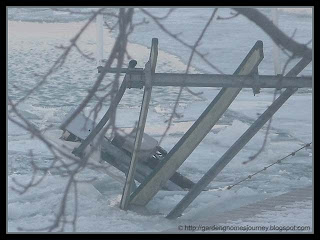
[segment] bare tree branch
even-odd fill
[[[103,8],[96,11],[84,12],[68,9],[52,8],[56,11],[67,12],[71,14],[88,15],[89,19],[74,37],[70,40],[70,44],[66,46],[61,45],[57,47],[63,51],[48,71],[44,74],[39,82],[16,102],[8,96],[9,120],[26,131],[30,132],[31,136],[41,141],[53,156],[52,162],[44,167],[37,164],[33,151],[29,151],[30,163],[32,174],[29,180],[22,183],[15,178],[11,179],[15,185],[10,187],[20,194],[26,193],[30,188],[38,186],[51,172],[56,171],[59,176],[66,179],[66,184],[63,188],[57,211],[53,210],[54,217],[51,224],[43,228],[33,229],[18,228],[18,230],[37,231],[65,231],[70,224],[73,232],[77,230],[77,219],[79,214],[78,183],[95,181],[95,177],[88,180],[79,179],[80,173],[87,168],[98,170],[105,168],[99,163],[91,161],[92,154],[99,149],[107,131],[111,129],[113,135],[116,130],[121,131],[116,126],[116,103],[115,96],[120,84],[120,71],[116,72],[113,79],[106,84],[102,83],[107,73],[106,69],[114,66],[119,69],[123,67],[126,58],[132,59],[127,50],[128,38],[137,26],[150,23],[144,18],[138,23],[133,23],[134,8],[119,8],[117,13],[107,11]],[[103,24],[111,31],[117,30],[115,41],[102,70],[91,87],[87,89],[87,94],[73,113],[59,128],[65,129],[79,113],[83,113],[86,107],[93,102],[93,106],[90,105],[89,118],[93,117],[95,125],[99,113],[103,107],[104,103],[108,101],[112,112],[110,119],[95,138],[90,147],[81,158],[75,157],[72,153],[67,153],[53,143],[25,117],[19,111],[17,107],[19,103],[23,102],[45,84],[50,75],[62,67],[65,63],[70,51],[74,49],[85,58],[93,60],[92,56],[79,47],[78,40],[90,23],[95,19],[98,14],[111,17],[117,21]],[[305,56],[311,59],[311,50],[306,46],[311,43],[300,44],[293,39],[296,29],[290,38],[279,29],[265,16],[257,10],[244,8],[233,8],[238,13],[231,13],[231,17],[217,17],[218,20],[226,20],[234,18],[241,14],[255,23],[270,36],[275,43],[279,45],[288,58],[283,68],[283,74],[291,61],[298,57]],[[162,16],[156,16],[146,9],[140,11],[153,21],[157,27],[171,38],[190,50],[190,54],[187,64],[185,74],[189,73],[194,56],[198,56],[206,64],[217,72],[224,73],[207,58],[208,53],[202,53],[198,50],[201,42],[217,14],[218,8],[213,9],[200,34],[192,44],[187,43],[180,34],[171,32],[163,23],[176,9],[170,9]],[[172,124],[174,118],[180,117],[177,109],[183,89],[196,96],[202,93],[195,93],[188,88],[181,87],[176,98],[164,132],[160,140],[160,144],[166,136]],[[262,146],[258,152],[251,157],[250,161],[257,157],[265,148],[269,131],[271,127],[271,119],[270,119]],[[73,203],[72,215],[69,214],[69,202]],[[13,88],[22,89],[18,86],[13,85]],[[274,99],[277,95],[275,90]]]
[[[300,57],[304,57],[308,59],[312,59],[312,50],[305,45],[307,44],[302,44],[298,43],[293,39],[289,37],[273,24],[273,22],[269,19],[266,16],[256,9],[252,8],[233,8],[234,10],[243,15],[253,22],[263,30],[267,35],[271,37],[274,42],[278,45],[279,45],[293,53],[295,55]]]

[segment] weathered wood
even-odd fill
[[[138,205],[146,205],[168,180],[193,151],[208,133],[220,118],[242,89],[240,88],[223,88],[215,98],[197,120],[161,162],[151,175],[141,184],[131,196],[131,203]],[[234,73],[236,75],[247,75],[252,73],[263,59],[263,45],[262,41],[258,41],[254,46]]]
[[[94,121],[93,121],[85,116],[83,113],[79,113],[67,126],[65,129],[61,129],[64,130],[66,130],[71,133],[77,137],[82,140],[86,139],[94,127]],[[75,108],[72,108],[66,116],[65,119],[68,119],[72,114],[75,110]]]
[[[106,162],[119,170],[125,174],[127,174],[129,169],[130,161],[130,156],[126,154],[123,150],[114,145],[105,137],[102,141],[101,145],[102,159]],[[82,113],[80,113],[69,123],[64,134],[68,139],[74,139],[84,140],[89,134],[94,125],[94,121],[87,117]],[[152,172],[152,168],[142,163],[138,163],[135,176],[135,180],[140,183],[144,181],[147,176]],[[163,187],[163,190],[176,191],[180,191],[184,189],[171,181],[168,181],[168,184]],[[72,114],[75,109],[71,109],[64,119],[66,119]],[[67,131],[71,136],[66,136],[66,135]],[[106,173],[110,176],[110,170]],[[125,183],[125,179],[123,176],[123,183]],[[80,142],[76,145],[79,146]]]
[[[62,131],[60,130],[50,130],[43,133],[46,138],[47,139],[56,147],[60,149],[59,156],[61,152],[64,154],[69,155],[74,148],[80,145],[80,142],[78,142],[66,141],[60,138]],[[89,157],[88,161],[94,163],[95,166],[99,165],[102,167],[93,169],[99,171],[97,172],[102,172],[108,175],[118,182],[123,183],[125,182],[125,177],[110,164],[106,162],[107,163],[100,163],[99,160],[99,153],[95,151],[89,156]],[[64,158],[62,154],[61,156]]]
[[[152,170],[156,168],[156,167],[167,153],[166,151],[159,146],[157,140],[145,133],[144,133],[138,158],[137,171],[138,173],[139,169],[139,164],[148,166]],[[128,155],[131,155],[133,151],[134,140],[133,137],[133,133],[135,133],[135,128],[131,133],[127,134],[123,134],[116,133],[111,143],[117,147],[126,151]],[[169,180],[183,189],[190,189],[195,183],[190,180],[182,175],[178,172],[175,172]],[[152,171],[145,171],[146,176]],[[160,160],[157,151],[162,155]],[[129,164],[125,165],[129,167]]]
[[[102,159],[117,168],[124,173],[127,174],[128,172],[131,159],[123,150],[113,145],[110,141],[105,138],[102,142],[101,148],[102,154]],[[135,180],[136,180],[140,183],[144,181],[147,176],[152,173],[152,169],[149,167],[143,164],[138,162],[136,166]],[[175,184],[171,181],[168,181],[166,185],[162,188],[165,190],[174,191],[179,191],[183,190],[182,188]]]
[[[312,88],[312,76],[292,77],[282,77],[278,75],[259,75],[258,83],[253,76],[249,76],[245,75],[241,76],[237,75],[219,74],[191,74],[169,73],[155,73],[153,80],[153,86],[169,86],[192,87],[221,87],[244,88],[251,88],[255,87],[264,88]],[[131,88],[140,88],[144,85],[145,79],[144,75],[139,73],[131,73],[128,77],[128,85]]]
[[[157,140],[145,133],[144,132],[141,145],[138,158],[139,158],[139,162],[145,161],[157,151],[157,148],[159,144]],[[114,145],[127,151],[131,154],[133,153],[135,140],[135,134],[137,129],[135,127],[131,133],[123,135],[117,132],[116,132],[115,136],[112,141]]]
[[[205,188],[210,184],[210,183],[233,158],[252,138],[263,126],[279,109],[297,90],[297,88],[286,89],[267,109],[245,132],[227,151],[210,169],[198,182],[188,193],[176,206],[167,216],[168,219],[174,219],[182,215],[182,213],[201,192]],[[297,75],[301,71],[312,61],[306,58],[300,61],[294,68],[294,69],[287,74],[288,76]]]
[[[180,187],[184,189],[191,189],[195,184],[194,182],[189,179],[178,172],[175,172],[170,179],[170,181],[171,181]],[[160,162],[158,159],[154,158],[149,158],[147,162],[146,161],[146,165],[150,167],[151,169],[155,169]]]
[[[138,162],[140,149],[145,127],[149,105],[151,99],[152,85],[152,75],[155,70],[158,53],[158,39],[152,39],[152,43],[149,61],[146,63],[144,72],[146,77],[145,85],[142,103],[138,124],[137,129],[133,152],[132,153],[132,158],[130,164],[129,170],[127,176],[125,185],[123,191],[122,198],[120,204],[120,208],[126,210],[128,207],[130,198],[131,190],[132,183],[134,179],[134,175],[136,170],[136,166]]]
[[[102,147],[101,151],[102,159],[115,167],[125,174],[127,174],[128,170],[129,170],[130,158],[125,152],[120,149],[119,149],[109,142],[108,140],[104,139],[102,143]],[[146,169],[139,165],[138,170],[135,174],[135,181],[136,179],[139,183],[143,182],[148,172]]]

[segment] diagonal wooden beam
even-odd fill
[[[138,205],[146,205],[182,164],[198,145],[217,122],[242,89],[240,88],[223,88],[202,114],[162,161],[148,178],[142,183],[138,187],[131,196],[131,203]],[[234,75],[249,75],[255,70],[263,58],[263,45],[262,41],[257,41],[235,72]]]
[[[168,219],[174,219],[180,216],[184,210],[188,207],[201,192],[201,191],[207,187],[210,183],[245,145],[249,142],[252,138],[263,126],[279,109],[297,90],[297,88],[289,88],[284,91],[267,109],[246,131],[227,151],[210,169],[198,182],[167,216]],[[300,72],[309,64],[311,60],[304,57],[286,76],[295,76]]]

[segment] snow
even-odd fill
[[[239,232],[279,232],[283,233],[288,232],[312,232],[312,218],[309,217],[312,216],[312,201],[303,201],[301,202],[295,202],[294,204],[283,206],[278,206],[276,211],[268,210],[256,215],[255,217],[249,218],[244,220],[230,221],[226,224],[220,224],[220,231],[214,231],[217,232],[225,232],[227,228],[229,233],[234,231]]]
[[[312,201],[303,201],[301,202],[297,202],[291,205],[278,207],[278,209],[274,211],[270,210],[257,215],[254,217],[243,220],[231,221],[226,222],[228,223],[216,224],[213,225],[207,224],[189,225],[194,228],[185,228],[192,232],[213,232],[217,233],[226,232],[232,232],[245,233],[250,232],[266,233],[273,232],[287,233],[294,232],[299,233],[308,232],[312,232],[312,218],[309,216],[312,215]],[[189,226],[185,225],[187,227]]]
[[[153,216],[151,217],[140,215],[130,211],[127,212],[119,210],[119,202],[121,198],[121,194],[122,190],[121,185],[110,184],[111,179],[107,178],[101,181],[108,185],[109,190],[107,195],[102,195],[92,184],[84,183],[79,186],[79,203],[78,220],[77,225],[80,232],[119,232],[126,231],[130,232],[135,231],[158,231],[172,226],[169,220],[164,220],[162,216]],[[54,209],[59,203],[64,190],[65,181],[60,178],[53,176],[48,176],[44,182],[32,191],[20,196],[11,191],[9,192],[8,213],[9,232],[16,231],[16,227],[35,228],[39,227],[40,222],[42,227],[51,223],[47,220],[53,217]],[[28,176],[23,176],[13,175],[9,180],[9,187],[11,184],[11,179],[14,177],[21,181],[28,181]],[[72,216],[71,206],[69,212],[69,216],[70,220]]]
[[[208,187],[185,211],[180,220],[168,221],[165,217],[187,192],[175,191],[160,191],[148,204],[145,209],[149,214],[133,210],[123,211],[119,209],[123,185],[105,174],[88,169],[83,170],[78,177],[82,179],[98,178],[92,183],[81,183],[79,187],[79,206],[77,226],[77,232],[157,232],[176,227],[179,221],[192,220],[211,214],[221,213],[287,192],[298,186],[303,187],[312,184],[313,169],[311,148],[303,149],[295,157],[289,158],[233,188],[227,191],[226,186],[237,182],[299,148],[306,143],[312,141],[312,91],[297,91],[276,114],[273,119],[267,147],[255,161],[245,165],[241,164],[260,148],[266,131],[265,127],[250,141]],[[26,183],[30,180],[32,172],[29,151],[32,150],[37,164],[47,166],[52,158],[47,148],[38,140],[30,136],[27,132],[8,120],[8,232],[20,231],[19,227],[27,229],[35,229],[48,226],[58,208],[67,181],[53,172],[49,173],[40,185],[21,195],[11,189],[16,186],[13,179]],[[40,79],[34,75],[45,72],[60,53],[55,46],[68,43],[69,39],[85,24],[82,20],[44,10],[39,17],[50,16],[51,21],[39,24],[36,14],[33,20],[28,18],[32,12],[22,14],[22,21],[8,21],[8,96],[14,100],[18,99]],[[66,114],[82,100],[97,75],[95,61],[90,61],[72,51],[63,68],[51,76],[45,85],[18,107],[21,113],[39,129],[52,125],[57,128]],[[225,152],[264,110],[272,102],[273,92],[264,90],[255,97],[249,89],[241,92],[222,118],[180,168],[179,172],[196,182]],[[210,30],[201,47],[210,52],[210,59],[229,74],[234,70],[257,39],[247,38],[249,34],[239,31],[249,23],[242,17],[228,25],[226,21],[216,23]],[[189,55],[188,51],[161,33],[151,24],[137,27],[137,33],[131,35],[128,47],[129,54],[138,61],[137,67],[143,67],[149,56],[151,38],[159,35],[159,54],[156,72],[184,72]],[[178,110],[182,117],[174,120],[173,124],[161,146],[167,150],[171,149],[218,93],[219,89],[193,89],[197,92],[203,92],[200,99],[183,91]],[[166,128],[166,120],[170,116],[179,88],[153,88],[151,104],[145,131],[159,141]],[[279,211],[270,211],[244,221],[231,223],[237,225],[256,224],[311,225],[312,217],[312,207],[310,201],[296,203]],[[198,8],[194,11],[187,9],[177,11],[167,22],[173,30],[185,30],[187,34],[196,36],[210,10]],[[117,127],[132,127],[138,119],[142,95],[142,91],[129,88],[120,104],[117,113]],[[284,9],[285,15],[280,15],[279,24],[290,35],[294,21],[298,29],[297,36],[298,42],[307,42],[312,36],[312,18],[305,14],[296,14]],[[265,58],[259,70],[262,74],[272,74],[271,40],[261,32],[251,28],[251,34],[264,41]],[[95,25],[91,24],[79,41],[79,46],[87,53],[95,53]],[[108,53],[114,41],[113,35],[104,30],[104,52]],[[191,73],[213,71],[198,60],[193,62]],[[73,207],[73,197],[68,200],[68,218],[72,219]],[[234,46],[234,38],[229,35],[232,30],[236,31],[239,45]],[[101,118],[108,106],[104,105],[97,118]],[[303,74],[311,74],[312,69],[309,65]],[[190,20],[190,30],[186,30],[185,21]],[[105,80],[104,84],[108,83],[113,77],[108,75]],[[57,23],[59,16],[64,16],[63,22]],[[137,11],[136,21],[143,17]],[[228,9],[221,9],[222,13],[228,15]],[[268,9],[264,9],[265,14],[269,14]],[[86,113],[94,103],[90,103]],[[65,231],[73,231],[70,227]],[[238,20],[239,25],[233,25]],[[295,221],[293,215],[298,216]]]

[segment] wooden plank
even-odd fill
[[[184,189],[190,189],[196,184],[193,182],[189,179],[178,172],[176,172],[171,176],[170,181],[171,181],[180,187]],[[155,169],[160,162],[162,162],[155,158],[149,158],[147,162],[146,163],[151,169]]]
[[[265,111],[245,132],[227,151],[210,169],[198,182],[188,193],[176,206],[167,216],[168,219],[174,219],[182,215],[182,213],[201,192],[205,188],[209,185],[212,181],[232,159],[252,138],[263,126],[280,108],[297,90],[297,88],[292,89],[286,89]],[[309,64],[311,60],[306,59],[302,59],[294,68],[294,69],[287,74],[290,75],[297,72],[297,68],[301,71]]]
[[[86,139],[94,127],[94,121],[93,121],[85,116],[83,113],[79,113],[68,125],[65,129],[66,130],[69,132],[73,134],[82,140]],[[66,116],[65,119],[68,119],[72,114],[75,110],[75,108],[72,108]]]
[[[114,167],[125,174],[127,174],[129,169],[130,161],[130,157],[122,150],[113,145],[109,140],[105,137],[102,142],[101,147],[102,155],[102,159],[106,164],[108,168],[110,163],[114,172]],[[81,140],[83,140],[87,137],[94,125],[94,121],[86,117],[83,113],[79,113],[68,125],[65,130],[71,133],[77,137]],[[135,176],[135,180],[139,182],[139,183],[143,182],[146,177],[152,172],[152,168],[146,166],[142,163],[138,163],[136,172]],[[76,142],[64,141],[60,139],[61,134],[56,136],[56,140],[60,145],[60,146],[64,145],[69,146],[70,154],[72,151],[71,146],[76,147],[80,146],[80,142]],[[183,190],[183,189],[171,181],[167,181],[169,182],[163,187],[164,190],[175,191],[179,191]],[[113,177],[116,175],[110,171],[106,171],[102,167],[100,171],[104,171],[109,175]],[[74,108],[66,115],[65,120],[72,114],[75,109]],[[120,182],[125,183],[125,175],[123,175]],[[119,177],[116,178],[119,180]]]
[[[139,155],[139,162],[143,162],[150,158],[156,151],[159,144],[157,140],[145,133],[144,132],[140,148]],[[116,132],[114,139],[112,141],[113,144],[118,147],[124,149],[130,153],[132,154],[134,149],[135,137],[137,128],[134,128],[132,132],[129,134],[121,134],[120,132]]]
[[[249,76],[245,75],[241,76],[237,75],[221,74],[194,74],[172,73],[156,73],[153,78],[153,87],[158,86],[169,86],[192,87],[222,87],[245,88],[251,88],[255,87],[264,88],[278,88],[279,85],[283,88],[288,88],[292,87],[301,88],[312,88],[312,76],[292,77],[284,77],[273,75],[259,75],[259,82],[257,82],[253,76]],[[128,85],[132,88],[140,88],[144,83],[144,76],[139,73],[131,73],[129,78]]]
[[[132,156],[129,169],[123,191],[122,198],[120,204],[120,208],[126,210],[129,204],[132,184],[134,180],[134,177],[139,157],[139,153],[144,132],[150,100],[151,100],[152,86],[152,75],[155,71],[158,53],[158,39],[153,38],[152,42],[149,61],[146,63],[144,72],[145,72],[146,79],[143,97],[140,114],[138,123]]]
[[[50,131],[47,131],[42,134],[57,148],[65,154],[69,155],[74,148],[80,145],[80,142],[75,142],[65,141],[60,139],[62,132],[61,130],[54,130]],[[104,173],[108,175],[118,182],[123,183],[125,182],[125,176],[121,173],[113,166],[107,163],[103,163],[103,164],[99,163],[99,159],[97,159],[98,154],[93,153],[89,158],[89,162],[94,162],[96,166],[101,164],[101,168],[98,168],[98,172],[99,171]],[[62,158],[66,158],[62,155],[61,156]],[[94,170],[97,170],[97,168],[94,168]]]
[[[130,158],[125,152],[112,144],[109,140],[105,139],[102,143],[101,147],[102,155],[102,159],[117,168],[124,173],[127,174],[128,172],[131,159]],[[152,170],[147,166],[143,164],[138,162],[137,166],[136,167],[135,180],[136,180],[141,183],[150,173],[151,175]],[[184,190],[178,186],[171,181],[168,181],[166,185],[162,188],[165,190],[174,191],[179,191]]]
[[[138,205],[146,205],[168,180],[187,158],[217,122],[241,90],[241,88],[223,88],[215,98],[197,120],[179,141],[162,161],[150,176],[141,184],[131,196],[131,203]],[[263,58],[263,45],[262,41],[257,41],[257,42],[234,73],[236,75],[248,75],[256,68]]]

